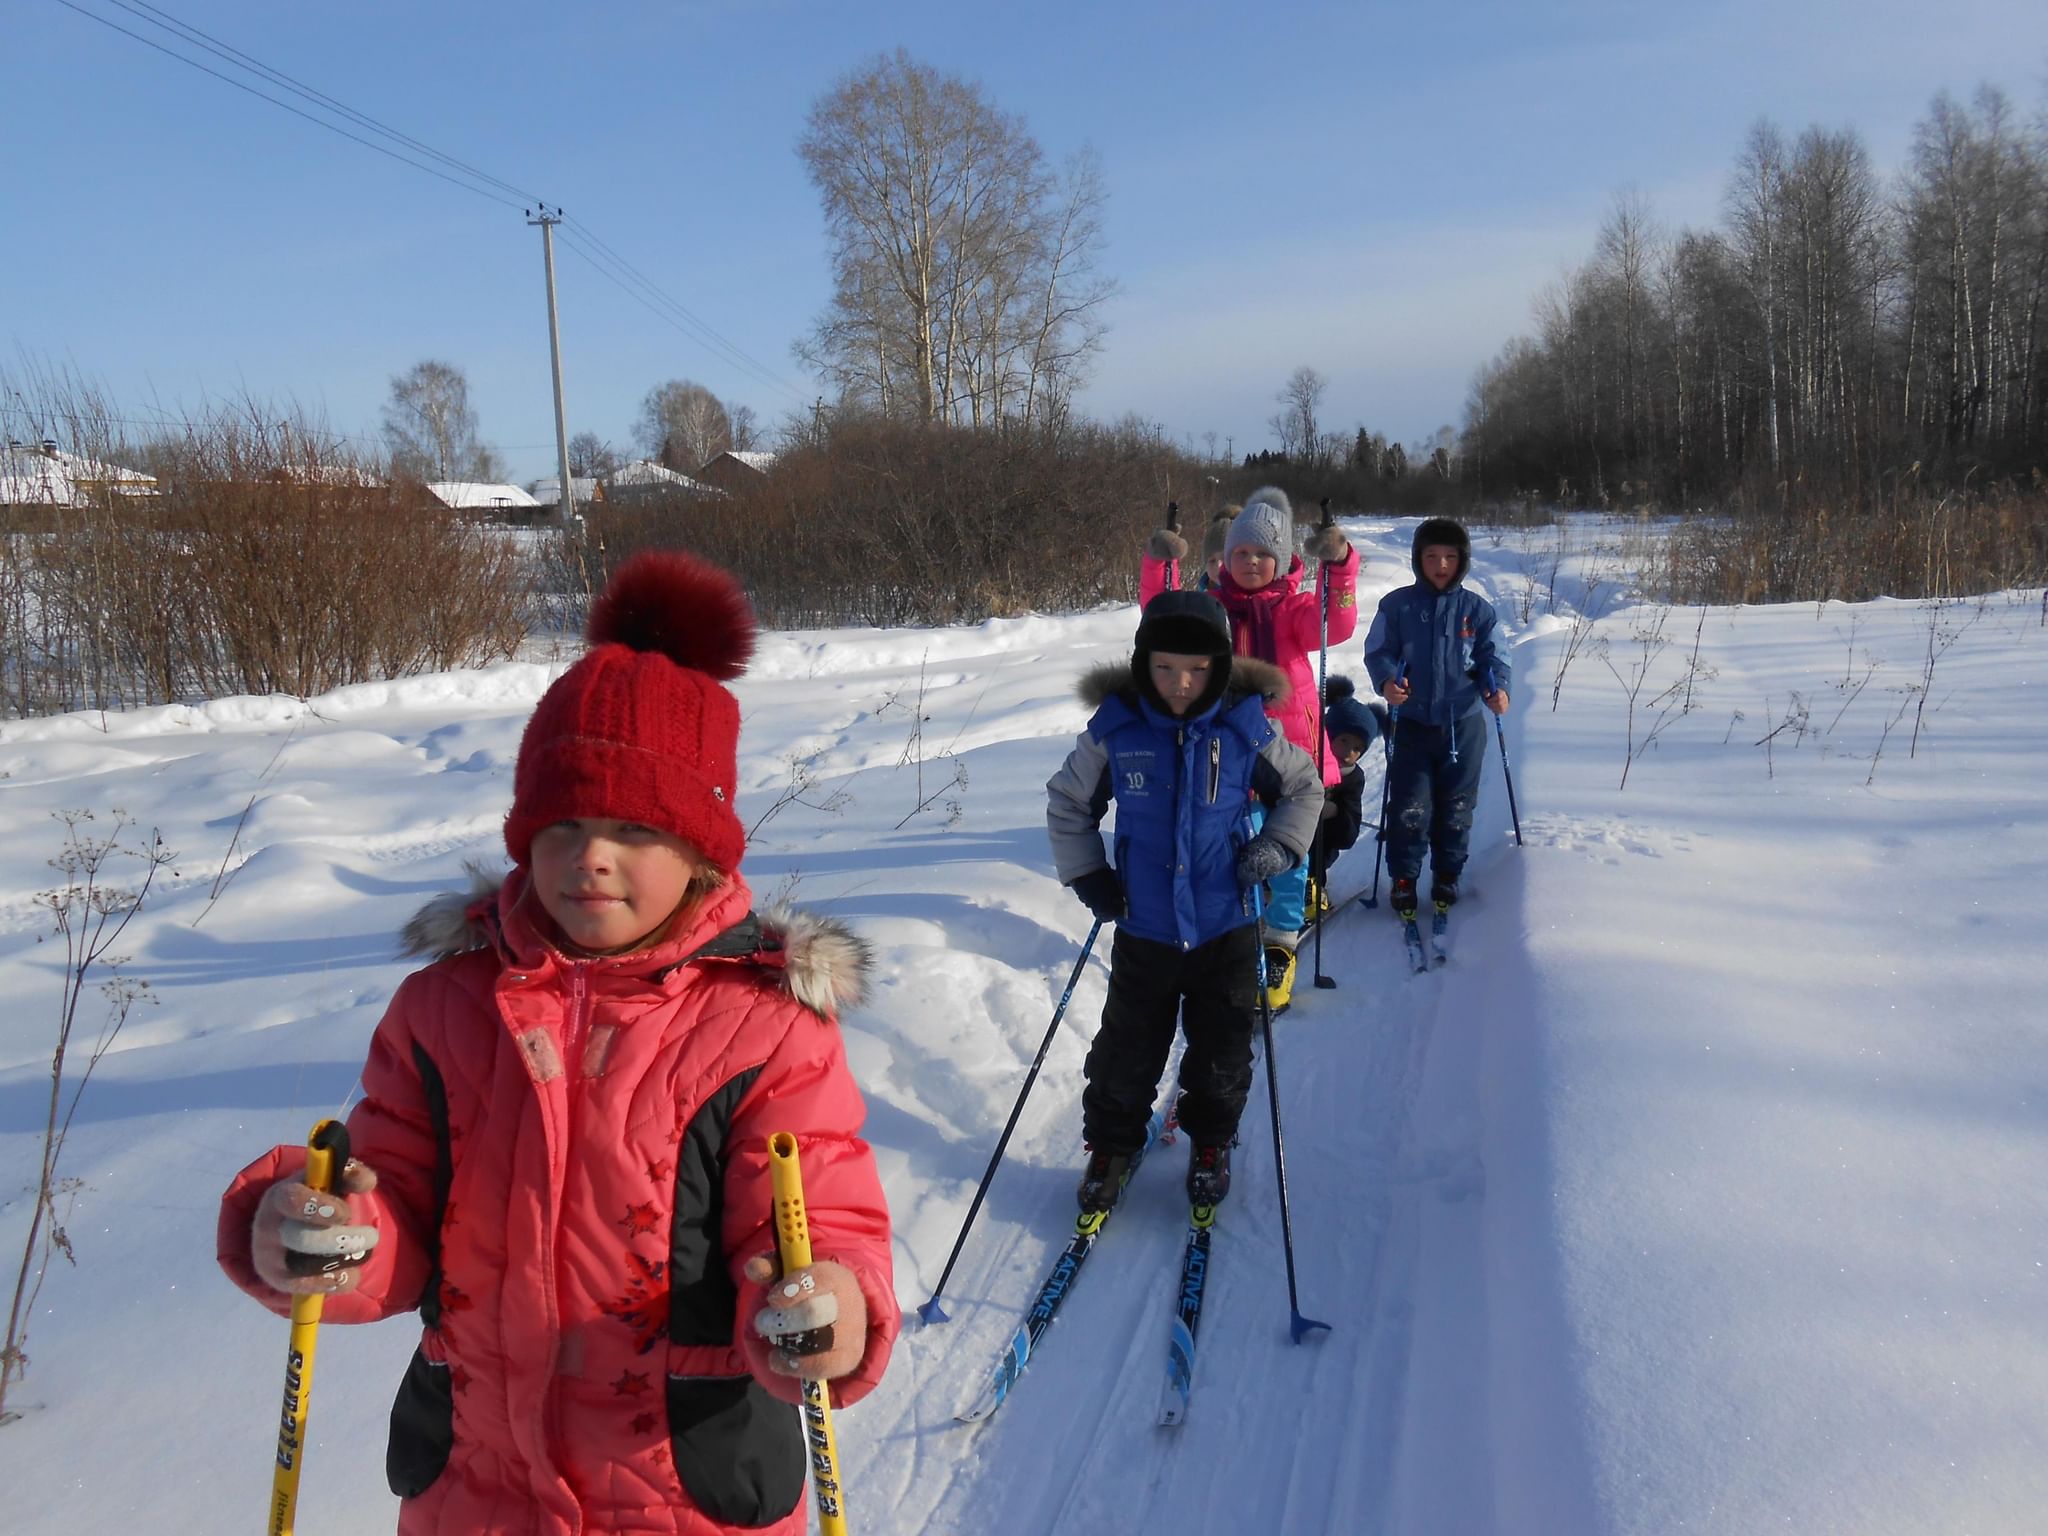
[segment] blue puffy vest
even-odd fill
[[[1255,920],[1235,875],[1236,854],[1250,835],[1249,816],[1259,752],[1278,734],[1258,695],[1238,695],[1196,716],[1178,720],[1149,704],[1118,694],[1103,704],[1089,722],[1088,732],[1108,753],[1109,792],[1117,806],[1112,857],[1126,893],[1128,911],[1120,927],[1136,936],[1189,949]]]

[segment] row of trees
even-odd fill
[[[1742,483],[1874,491],[1888,474],[2013,473],[2039,460],[2048,431],[2048,123],[2023,127],[2005,96],[1987,86],[1968,107],[1942,95],[1915,129],[1910,166],[1888,185],[1855,131],[1809,128],[1792,141],[1767,120],[1752,128],[1728,181],[1721,229],[1665,234],[1638,193],[1618,196],[1590,259],[1538,298],[1538,334],[1513,341],[1474,380],[1461,447],[1470,471],[1488,495],[1522,491],[1563,499],[1712,498]]]
[[[383,437],[392,473],[423,481],[499,481],[506,475],[502,457],[480,437],[477,414],[469,402],[467,376],[458,365],[428,359],[392,379],[383,417]],[[647,456],[676,471],[691,475],[720,453],[754,448],[760,436],[757,414],[746,404],[721,401],[709,388],[692,380],[671,379],[648,390],[634,426],[634,440]],[[595,432],[576,433],[568,443],[572,475],[604,476],[621,467],[626,457]]]

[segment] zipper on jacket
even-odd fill
[[[1217,802],[1220,791],[1220,766],[1221,744],[1220,736],[1212,735],[1210,741],[1210,754],[1208,792],[1208,803],[1213,805]]]

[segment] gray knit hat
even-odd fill
[[[1225,544],[1226,557],[1240,547],[1249,546],[1271,553],[1284,563],[1294,553],[1294,533],[1291,507],[1284,492],[1273,486],[1256,491],[1232,523]]]

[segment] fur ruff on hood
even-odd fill
[[[1234,655],[1231,659],[1231,673],[1221,702],[1225,706],[1242,697],[1255,694],[1271,706],[1291,697],[1291,685],[1282,668],[1255,658]],[[1076,691],[1082,702],[1092,709],[1098,708],[1112,696],[1121,695],[1134,701],[1138,694],[1131,661],[1101,663],[1089,668],[1077,681]]]
[[[799,1003],[827,1019],[864,1002],[873,953],[865,941],[839,921],[780,904],[758,914],[761,948],[781,951],[784,964],[773,968],[783,988]],[[503,878],[475,864],[467,866],[471,888],[440,894],[421,907],[402,929],[402,953],[435,960],[494,945],[490,919]]]

